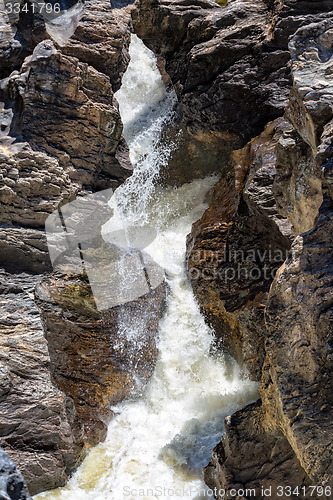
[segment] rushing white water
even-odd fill
[[[166,311],[160,323],[159,357],[154,374],[141,398],[135,401],[124,402],[115,408],[116,416],[110,423],[106,440],[92,450],[65,488],[39,495],[35,498],[70,500],[107,500],[173,498],[199,499],[210,498],[202,480],[202,469],[208,463],[211,452],[223,432],[224,418],[257,397],[257,384],[241,378],[238,366],[221,356],[211,355],[212,333],[203,320],[184,270],[186,239],[192,224],[206,209],[205,195],[217,180],[213,178],[194,181],[177,189],[154,188],[160,165],[167,161],[169,150],[158,151],[157,143],[164,122],[171,119],[174,96],[167,94],[156,67],[155,58],[134,35],[131,46],[131,63],[124,78],[123,85],[117,96],[135,170],[133,175],[117,192],[112,202],[113,209],[130,224],[151,224],[158,228],[158,236],[145,250],[165,269],[170,290]]]

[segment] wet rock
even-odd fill
[[[48,37],[45,28],[44,20],[38,12],[33,13],[30,2],[23,0],[19,0],[16,2],[6,1],[2,3],[2,8],[0,12],[0,79],[8,76],[14,70],[19,69],[25,57],[32,53],[34,47],[42,40]],[[18,12],[18,5],[20,5],[20,12]]]
[[[90,444],[95,444],[105,437],[108,422],[113,414],[112,406],[140,392],[153,372],[157,355],[157,338],[158,322],[164,307],[167,286],[163,282],[139,298],[109,309],[98,310],[99,301],[93,294],[86,272],[78,274],[71,265],[54,272],[50,277],[43,280],[36,290],[37,303],[44,326],[50,354],[52,373],[57,385],[73,399],[80,420],[84,426],[85,431],[84,440]],[[103,276],[107,289],[112,291],[112,281],[109,273],[104,271]],[[126,330],[121,326],[126,324]]]
[[[122,125],[118,109],[108,77],[73,57],[65,56],[48,40],[42,42],[36,47],[32,56],[26,59],[20,73],[13,73],[3,84],[4,98],[13,105],[12,118],[4,131],[3,144],[0,148],[0,168],[3,184],[0,190],[0,212],[5,237],[0,244],[0,253],[3,257],[3,264],[8,267],[18,265],[17,269],[41,272],[47,269],[48,261],[45,255],[45,241],[38,230],[33,233],[36,240],[40,242],[36,250],[31,250],[26,233],[36,229],[43,229],[46,218],[60,205],[69,201],[79,194],[117,186],[131,174],[127,148],[122,137]],[[22,238],[16,238],[18,227],[22,227]]]
[[[217,445],[212,454],[211,461],[205,469],[205,482],[212,490],[221,491],[225,490],[226,495],[215,495],[218,500],[235,498],[242,500],[243,496],[235,496],[235,491],[244,492],[244,498],[254,498],[263,500],[268,497],[276,500],[282,496],[278,488],[289,485],[293,491],[302,492],[302,487],[306,487],[311,484],[294,453],[287,439],[279,431],[274,429],[268,430],[263,427],[261,402],[258,401],[235,413],[225,419],[225,433],[223,437],[223,442]],[[297,495],[289,497],[296,499]]]
[[[293,129],[282,137],[277,152],[278,157],[277,174],[274,190],[279,210],[291,221],[297,234],[310,230],[314,225],[319,208],[323,200],[322,183],[322,175],[327,181],[323,184],[331,186],[330,179],[331,164],[332,124],[333,111],[332,100],[333,93],[332,54],[333,36],[331,27],[333,17],[324,21],[299,29],[290,42],[290,47],[292,58],[292,69],[294,85],[290,95],[289,105],[286,111],[286,118],[293,124]]]
[[[333,313],[332,226],[333,215],[331,173],[332,145],[332,77],[329,69],[332,63],[332,35],[331,22],[325,20],[299,29],[290,43],[293,65],[294,84],[286,115],[292,125],[284,130],[276,149],[276,172],[273,191],[278,212],[289,219],[297,236],[293,242],[290,255],[279,269],[269,290],[264,316],[266,328],[265,357],[260,388],[262,403],[260,410],[250,407],[234,415],[240,420],[235,424],[231,416],[231,432],[227,426],[226,437],[215,450],[207,472],[207,481],[211,484],[223,485],[227,488],[236,484],[252,484],[255,479],[260,486],[270,483],[293,484],[296,476],[301,484],[311,484],[327,487],[322,496],[328,498],[333,476],[332,453],[332,353]],[[274,471],[269,468],[277,448],[276,437],[288,454],[283,453]],[[248,446],[255,450],[252,471],[243,459]],[[235,454],[241,459],[240,466],[234,458]]]
[[[16,468],[15,464],[11,461],[6,453],[2,450],[0,450],[0,495],[3,500],[31,500],[29,493],[22,475]]]
[[[83,458],[82,451],[83,444],[82,433],[72,401],[53,384],[48,349],[38,311],[34,303],[34,288],[42,276],[26,274],[10,275],[2,271],[0,277],[0,300],[1,308],[0,331],[0,387],[1,421],[0,445],[8,454],[23,474],[31,494],[64,485],[75,468]]]
[[[232,136],[225,138],[226,150],[244,146],[251,138],[260,134],[267,122],[283,114],[288,101],[289,92],[292,85],[290,71],[290,54],[288,50],[288,39],[299,27],[325,17],[331,6],[327,1],[314,2],[287,0],[279,3],[261,0],[230,0],[224,8],[209,0],[188,1],[140,0],[132,13],[134,30],[157,55],[162,60],[178,95],[185,128],[189,127],[192,133],[201,130],[228,132]]]
[[[287,256],[292,236],[289,222],[278,214],[273,195],[273,188],[276,158],[274,149],[283,132],[289,125],[281,118],[267,126],[266,130],[258,137],[254,139],[243,149],[235,152],[232,157],[233,170],[224,175],[213,190],[211,205],[199,220],[194,224],[187,243],[188,271],[194,292],[205,317],[213,326],[223,348],[232,355],[256,378],[260,378],[264,354],[265,327],[264,320],[264,310],[270,285],[275,273]]]
[[[90,0],[85,3],[85,8],[83,16],[73,36],[69,39],[67,44],[61,49],[64,54],[76,57],[81,61],[88,64],[109,77],[112,85],[114,93],[120,88],[122,76],[126,69],[129,61],[129,57],[128,50],[130,42],[131,24],[130,7],[114,10],[110,9],[110,0]]]
[[[233,148],[240,147],[241,143],[236,136],[226,132],[210,131],[199,130],[193,131],[182,123],[178,116],[170,128],[170,125],[162,136],[162,144],[164,140],[167,147],[172,145],[170,156],[167,165],[163,166],[160,172],[160,180],[161,184],[166,185],[179,186],[196,179],[204,178],[210,175],[217,175],[224,171],[232,152],[231,143]]]

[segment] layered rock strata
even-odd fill
[[[112,407],[121,401],[139,394],[152,374],[157,356],[157,335],[159,319],[164,308],[166,289],[165,281],[141,297],[118,306],[100,311],[96,308],[99,300],[94,297],[86,272],[78,274],[72,266],[58,268],[50,277],[43,280],[36,290],[37,305],[40,310],[50,354],[52,375],[58,387],[71,396],[84,431],[84,440],[88,445],[96,444],[105,437],[108,424],[113,413]],[[107,288],[112,287],[112,281],[105,284]]]
[[[209,1],[193,2],[140,0],[132,14],[135,31],[158,56],[162,68],[168,74],[180,100],[181,123],[188,134],[204,136],[202,151],[207,147],[209,134],[218,135],[224,143],[220,162],[216,160],[216,169],[222,171],[222,176],[213,193],[209,209],[193,227],[188,239],[188,272],[201,309],[216,331],[222,347],[236,357],[251,376],[261,380],[260,390],[263,400],[227,418],[225,436],[214,452],[205,474],[207,485],[226,491],[229,499],[231,488],[256,487],[256,498],[266,498],[260,487],[272,487],[271,498],[278,498],[277,485],[300,487],[314,484],[328,488],[313,493],[328,498],[332,479],[331,444],[331,420],[332,271],[331,267],[332,153],[332,4],[324,1],[248,1],[230,0],[223,9]],[[297,498],[297,490],[293,491],[290,498]],[[269,247],[274,252],[267,258]]]
[[[282,118],[269,124],[261,135],[253,140],[243,149],[234,152],[232,156],[232,167],[226,177],[222,177],[212,193],[212,202],[208,210],[193,226],[187,241],[187,266],[193,289],[203,314],[212,326],[223,349],[236,358],[248,371],[253,378],[260,379],[264,355],[265,332],[264,311],[267,300],[269,288],[275,273],[287,257],[292,239],[291,226],[286,219],[278,214],[273,194],[273,188],[276,171],[276,159],[275,148],[284,131],[290,129],[290,125]]]
[[[72,315],[65,332],[79,330],[71,352],[64,354],[64,324],[53,334],[47,324],[47,337],[52,339],[49,350],[38,309],[34,305],[34,286],[47,276],[39,274],[52,270],[44,230],[45,219],[61,206],[80,196],[108,188],[114,189],[131,174],[128,150],[122,135],[122,125],[114,93],[118,89],[129,60],[128,51],[131,21],[128,9],[113,12],[107,0],[86,2],[84,15],[74,36],[60,47],[49,37],[42,16],[32,12],[30,1],[16,2],[26,7],[18,14],[8,14],[2,5],[0,13],[0,180],[0,263],[7,269],[1,273],[1,297],[2,317],[0,329],[1,345],[1,434],[0,443],[24,474],[31,494],[63,485],[84,456],[84,447],[103,438],[110,411],[105,410],[110,400],[104,379],[96,377],[89,387],[75,379],[74,371],[80,360],[86,368],[88,358],[92,366],[103,364],[102,357],[95,344],[106,342],[106,333],[112,324],[116,329],[116,317],[110,313],[109,321],[96,320],[95,313],[81,305],[80,314]],[[57,369],[65,360],[73,371],[70,385],[59,379]],[[113,381],[118,390],[116,401],[121,398],[119,387],[127,376],[114,369]],[[48,303],[48,314],[61,315],[57,305]],[[82,402],[87,403],[87,413],[82,412]]]
[[[288,38],[297,28],[325,18],[331,9],[330,2],[324,1],[313,2],[289,0],[280,1],[258,0],[229,0],[226,6],[222,7],[212,0],[176,0],[139,0],[132,14],[134,30],[155,53],[168,74],[177,93],[180,104],[181,125],[186,135],[194,136],[193,147],[202,150],[209,149],[210,138],[217,134],[224,147],[219,146],[221,151],[215,170],[220,171],[232,150],[242,147],[252,138],[260,134],[267,122],[282,115],[287,104],[291,83]],[[193,170],[200,168],[204,174],[206,166],[204,161],[198,164],[199,154],[193,165]]]
[[[273,486],[271,498],[278,498],[278,484],[292,486],[291,498],[298,498],[297,488],[313,485],[319,488],[313,491],[315,497],[330,498],[333,474],[332,453],[332,335],[333,331],[332,286],[332,183],[331,179],[332,159],[332,55],[333,53],[332,17],[328,20],[300,28],[290,42],[294,83],[285,115],[290,124],[279,139],[276,149],[276,172],[273,189],[277,209],[281,215],[288,218],[296,235],[288,258],[278,270],[268,294],[264,315],[265,325],[265,355],[260,388],[262,404],[242,410],[226,421],[226,432],[223,440],[213,452],[212,459],[206,470],[206,483],[226,489],[249,487]],[[278,450],[278,461],[273,472],[270,467]],[[248,462],[249,446],[252,450],[252,460]],[[304,497],[311,496],[310,489],[305,489]],[[255,498],[265,498],[262,492]]]

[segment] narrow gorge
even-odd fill
[[[0,498],[8,499],[117,500],[142,498],[237,499],[329,499],[332,495],[332,457],[333,262],[332,257],[333,59],[333,2],[318,0],[137,0],[133,3],[112,0],[45,2],[0,0],[0,417]]]

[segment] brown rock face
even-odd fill
[[[301,464],[311,479],[318,484],[331,482],[333,469],[332,458],[332,388],[333,293],[332,241],[326,236],[332,234],[332,206],[323,206],[317,223],[314,229],[296,239],[293,246],[293,258],[287,260],[274,281],[266,310],[266,320],[268,332],[266,344],[267,360],[263,374],[261,393],[267,420],[273,425],[280,425]]]
[[[120,88],[122,76],[126,69],[129,61],[128,49],[130,41],[130,7],[116,11],[110,10],[110,0],[90,0],[85,3],[84,14],[80,22],[76,31],[62,50],[64,54],[75,57],[93,67],[98,71],[103,73],[109,77],[112,85],[114,93]]]
[[[326,177],[329,185],[332,166],[332,123],[333,111],[332,100],[333,96],[332,61],[332,45],[333,39],[331,31],[332,17],[325,21],[299,30],[293,38],[290,44],[294,85],[286,112],[286,116],[295,128],[280,140],[278,152],[278,174],[275,181],[275,194],[280,212],[287,216],[294,226],[294,230],[298,234],[313,228],[318,211],[323,199],[321,175]]]
[[[35,272],[43,272],[49,264],[45,251],[45,240],[39,231],[35,231],[34,236],[43,255],[38,254],[23,243],[26,239],[25,229],[33,230],[43,228],[47,216],[55,210],[59,204],[68,202],[78,194],[118,186],[130,175],[131,171],[127,147],[122,136],[122,125],[117,105],[113,96],[113,87],[118,90],[120,80],[128,62],[128,49],[130,34],[130,16],[126,10],[118,21],[111,9],[106,10],[106,2],[101,0],[96,5],[88,2],[81,28],[73,40],[60,50],[49,40],[32,40],[29,47],[33,54],[25,59],[23,66],[2,81],[0,87],[0,148],[0,205],[1,222],[6,226],[4,244],[0,243],[0,258],[5,266]],[[13,33],[21,34],[28,21],[29,13],[21,12],[22,22],[14,18],[6,21],[12,28]],[[24,236],[20,242],[12,226],[21,227]],[[110,81],[109,75],[117,70],[118,81]],[[106,36],[108,43],[102,56],[101,45]],[[102,18],[106,29],[101,31]],[[99,71],[108,68],[106,74]],[[44,30],[44,38],[48,36]]]
[[[1,430],[0,445],[17,465],[24,476],[31,494],[66,484],[69,475],[82,459],[82,434],[72,400],[55,387],[51,378],[50,361],[47,344],[38,312],[33,299],[34,287],[42,277],[27,274],[11,275],[2,271],[0,277],[0,305],[1,309],[0,330],[0,386]]]
[[[270,124],[262,134],[243,149],[235,152],[232,157],[233,168],[216,186],[212,195],[212,202],[209,208],[193,226],[191,234],[188,239],[188,271],[196,297],[205,316],[212,325],[223,347],[248,369],[252,376],[259,379],[264,356],[264,342],[265,338],[264,309],[269,288],[275,273],[285,259],[290,247],[290,224],[277,213],[272,190],[275,174],[276,158],[274,148],[288,124],[281,119]]]
[[[253,497],[262,500],[269,498],[276,500],[282,496],[279,487],[289,485],[294,492],[298,488],[301,493],[302,487],[306,488],[311,484],[294,453],[287,439],[280,433],[271,429],[263,428],[262,421],[262,410],[260,401],[244,408],[226,419],[225,426],[225,442],[217,445],[212,454],[211,463],[205,468],[205,481],[213,490],[220,491],[225,489],[227,495],[215,495],[218,500],[236,498],[240,500]],[[232,490],[240,492],[244,491],[244,495],[235,495]],[[291,496],[292,499],[298,496]]]
[[[207,484],[225,488],[259,486],[282,484],[295,486],[310,484],[324,486],[322,498],[330,498],[329,489],[332,485],[333,470],[332,457],[332,338],[333,329],[332,209],[332,72],[332,22],[326,20],[297,30],[290,43],[294,84],[286,114],[293,126],[284,130],[276,149],[276,172],[273,191],[279,212],[288,217],[298,235],[293,243],[290,256],[280,268],[270,288],[265,310],[266,337],[265,348],[266,354],[260,387],[262,406],[243,410],[232,417],[222,442],[214,451],[211,462],[206,471]],[[254,450],[250,470],[246,458],[248,449]],[[280,456],[273,472],[269,467],[275,460],[277,449]],[[290,498],[298,498],[296,490]],[[316,490],[315,497],[322,496]],[[307,489],[307,497],[311,496]]]
[[[141,389],[152,374],[157,356],[156,346],[158,323],[164,306],[166,287],[164,282],[149,293],[131,302],[99,313],[86,274],[75,275],[70,269],[64,269],[43,280],[36,290],[37,304],[40,310],[49,349],[53,376],[58,386],[73,399],[79,419],[83,425],[85,443],[95,444],[105,437],[107,425],[113,413],[111,407],[126,398],[131,397]]]
[[[31,494],[64,485],[83,457],[85,444],[102,438],[109,413],[105,409],[111,398],[104,384],[111,382],[110,369],[105,379],[93,378],[91,394],[89,386],[81,388],[80,399],[74,397],[73,380],[67,384],[55,375],[55,366],[64,362],[67,344],[51,339],[50,350],[58,348],[55,358],[51,360],[40,317],[33,300],[33,288],[43,277],[30,274],[15,274],[21,270],[39,274],[51,269],[44,230],[45,219],[60,206],[83,194],[120,185],[131,173],[127,147],[122,136],[122,124],[113,92],[118,89],[127,64],[131,22],[129,12],[125,10],[117,17],[105,0],[86,3],[85,14],[74,38],[61,49],[49,39],[42,17],[32,13],[31,5],[19,15],[8,15],[1,9],[0,18],[0,146],[0,262],[11,274],[1,273],[0,366],[1,431],[0,443],[23,472]],[[106,342],[106,325],[117,318],[112,317],[91,327],[95,341],[88,340],[89,325],[80,326],[81,319],[73,313],[70,332],[80,330],[73,345],[73,359],[81,347],[84,356],[74,359],[101,367],[100,352],[94,348]],[[126,377],[114,368],[113,384],[120,386]],[[91,414],[78,411],[81,402],[86,402]],[[79,371],[74,361],[69,366],[77,375]],[[97,416],[99,406],[103,415],[103,422]],[[60,320],[55,323],[60,334]],[[54,303],[55,317],[59,310]],[[90,309],[84,318],[89,321]],[[52,306],[48,304],[49,315]]]
[[[330,2],[321,1],[315,2],[288,0],[278,2],[261,0],[230,0],[224,8],[209,0],[179,0],[171,2],[167,0],[140,0],[136,4],[132,15],[134,30],[143,41],[162,59],[178,95],[185,128],[189,127],[191,131],[206,130],[231,133],[240,139],[241,144],[234,143],[234,138],[225,141],[226,150],[244,146],[251,138],[260,134],[267,122],[282,115],[287,104],[291,83],[288,38],[299,27],[326,17],[325,13],[331,10]]]

